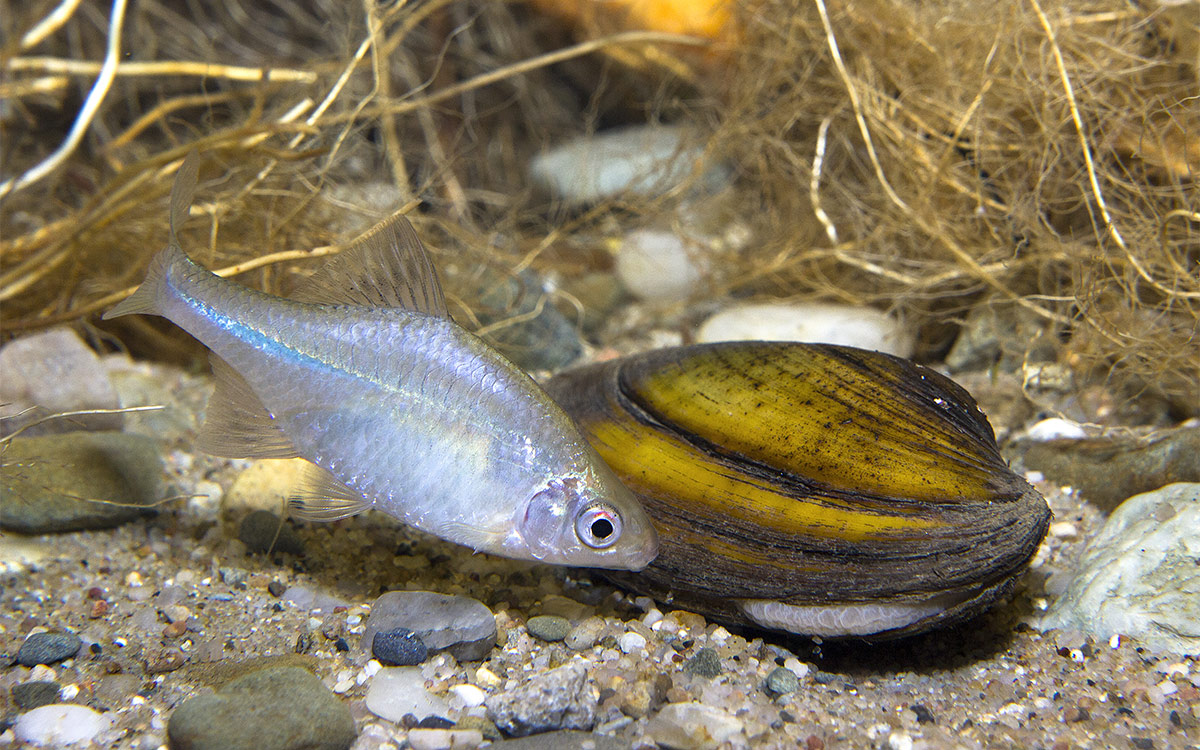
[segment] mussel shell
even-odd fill
[[[889,355],[840,346],[760,342],[731,342],[660,350],[564,372],[546,386],[622,480],[636,493],[656,525],[661,546],[657,559],[643,572],[611,576],[630,589],[728,621],[802,631],[748,615],[746,601],[823,606],[916,602],[930,611],[910,621],[875,632],[825,630],[821,635],[904,635],[968,617],[986,608],[1009,589],[1044,537],[1051,514],[1043,498],[1004,463],[986,418],[966,390],[932,370]]]

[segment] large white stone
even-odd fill
[[[419,720],[432,716],[446,717],[450,710],[449,703],[444,699],[429,692],[425,687],[425,680],[419,667],[381,668],[372,678],[365,700],[366,707],[376,715],[393,722],[400,722],[406,714],[413,714]]]
[[[1042,620],[1042,628],[1070,628],[1106,640],[1117,634],[1132,636],[1153,649],[1178,653],[1200,654],[1200,520],[1200,483],[1177,483],[1127,499],[1115,510],[1097,536],[1088,544],[1063,595],[1055,601]]]
[[[631,232],[623,238],[616,259],[616,275],[628,291],[641,300],[652,303],[669,303],[682,300],[691,295],[704,275],[706,266],[705,249],[698,243],[688,241],[671,231],[652,229],[643,229]]]
[[[912,339],[894,318],[872,308],[831,304],[809,303],[769,302],[736,305],[713,315],[700,326],[696,338],[699,343],[748,340],[767,341],[790,341],[846,345],[906,357],[912,353]]]
[[[50,704],[33,709],[18,716],[13,728],[16,739],[39,746],[59,747],[87,743],[112,724],[110,717],[99,713],[85,706],[73,704]]]

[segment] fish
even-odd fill
[[[657,537],[648,516],[570,419],[526,373],[450,318],[431,259],[408,220],[399,213],[377,224],[314,273],[290,298],[276,297],[224,279],[195,263],[182,249],[175,231],[188,214],[196,181],[197,159],[189,156],[180,167],[172,193],[169,244],[155,256],[139,289],[104,315],[105,320],[135,313],[167,317],[210,349],[216,387],[197,438],[198,448],[216,456],[251,458],[303,458],[313,465],[303,487],[289,500],[292,515],[311,521],[334,521],[374,508],[437,537],[494,555],[551,564],[622,570],[642,569],[657,555]]]
[[[936,371],[890,355],[845,346],[745,341],[659,349],[559,373],[545,385],[649,513],[659,534],[660,554],[644,571],[603,573],[623,587],[732,624],[826,638],[860,637],[881,640],[923,632],[977,615],[1009,592],[1046,535],[1052,512],[1038,492],[1008,466],[998,450],[990,424],[968,392]]]

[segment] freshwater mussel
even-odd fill
[[[985,416],[965,389],[930,369],[890,355],[846,347],[790,343],[734,342],[659,350],[564,372],[550,381],[547,388],[650,513],[661,540],[659,557],[641,573],[610,576],[632,590],[729,622],[808,635],[891,637],[920,632],[978,614],[1008,592],[1046,534],[1051,512],[1043,498],[1004,462]]]

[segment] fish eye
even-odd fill
[[[587,506],[577,517],[575,524],[578,537],[589,547],[600,549],[606,548],[614,544],[621,536],[622,524],[620,514],[610,506],[600,503]]]

